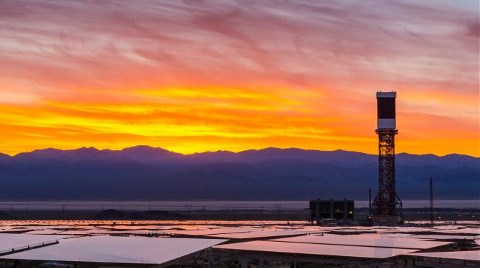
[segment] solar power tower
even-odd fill
[[[396,108],[395,106],[396,92],[376,92],[377,104],[377,126],[376,133],[378,134],[379,142],[379,192],[373,202],[373,214],[380,216],[398,217],[401,221],[402,215],[402,203],[395,190],[395,135],[399,132],[396,128]]]

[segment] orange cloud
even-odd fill
[[[5,26],[0,34],[0,151],[11,154],[45,147],[72,148],[87,146],[118,149],[139,144],[146,144],[185,153],[209,150],[241,150],[273,146],[328,150],[343,149],[376,153],[375,118],[375,91],[396,89],[398,93],[398,151],[437,154],[460,153],[479,156],[479,70],[478,2],[458,1],[448,4],[395,1],[357,5],[341,3],[258,2],[247,8],[233,1],[191,3],[147,1],[118,1],[115,8],[110,2],[53,2],[41,1],[5,1],[0,4],[0,15]]]

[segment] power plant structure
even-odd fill
[[[403,223],[402,206],[402,202],[396,193],[395,184],[395,135],[399,132],[396,128],[396,107],[395,103],[396,97],[396,92],[382,92],[380,91],[376,93],[377,103],[377,126],[376,133],[378,134],[379,142],[378,146],[379,150],[379,190],[377,195],[373,202],[373,220],[374,224],[393,224],[395,223],[399,224]]]
[[[381,225],[396,225],[403,224],[402,202],[396,193],[395,162],[395,136],[398,132],[396,125],[396,92],[385,92],[379,91],[376,93],[377,105],[377,127],[375,131],[377,133],[379,142],[378,147],[379,152],[378,157],[379,164],[378,171],[379,190],[375,199],[371,203],[371,190],[369,190],[369,211],[368,224]],[[335,222],[339,224],[354,220],[354,213],[355,209],[353,200],[322,200],[319,199],[310,201],[310,222],[323,225]]]
[[[333,200],[335,199],[325,200],[318,199],[314,200],[311,200],[309,204],[310,216],[310,221],[312,224],[323,225],[349,225],[353,222],[354,218],[354,214],[355,210],[354,201],[345,199],[341,200]]]

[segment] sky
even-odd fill
[[[480,156],[479,95],[479,4],[478,0],[460,1],[251,1],[164,1],[142,0],[94,1],[0,0],[0,152],[12,155],[22,152],[45,148],[72,149],[82,147],[117,149],[138,145],[148,145],[182,153],[224,150],[237,151],[270,147],[333,150],[339,149],[372,153],[377,152],[375,91],[397,91],[397,152],[443,155],[453,153]]]

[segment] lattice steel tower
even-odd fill
[[[374,215],[389,216],[397,216],[402,217],[402,203],[395,190],[395,135],[399,132],[396,128],[396,113],[395,104],[396,92],[376,92],[377,104],[377,127],[376,132],[379,138],[379,192],[373,202],[373,211]]]

